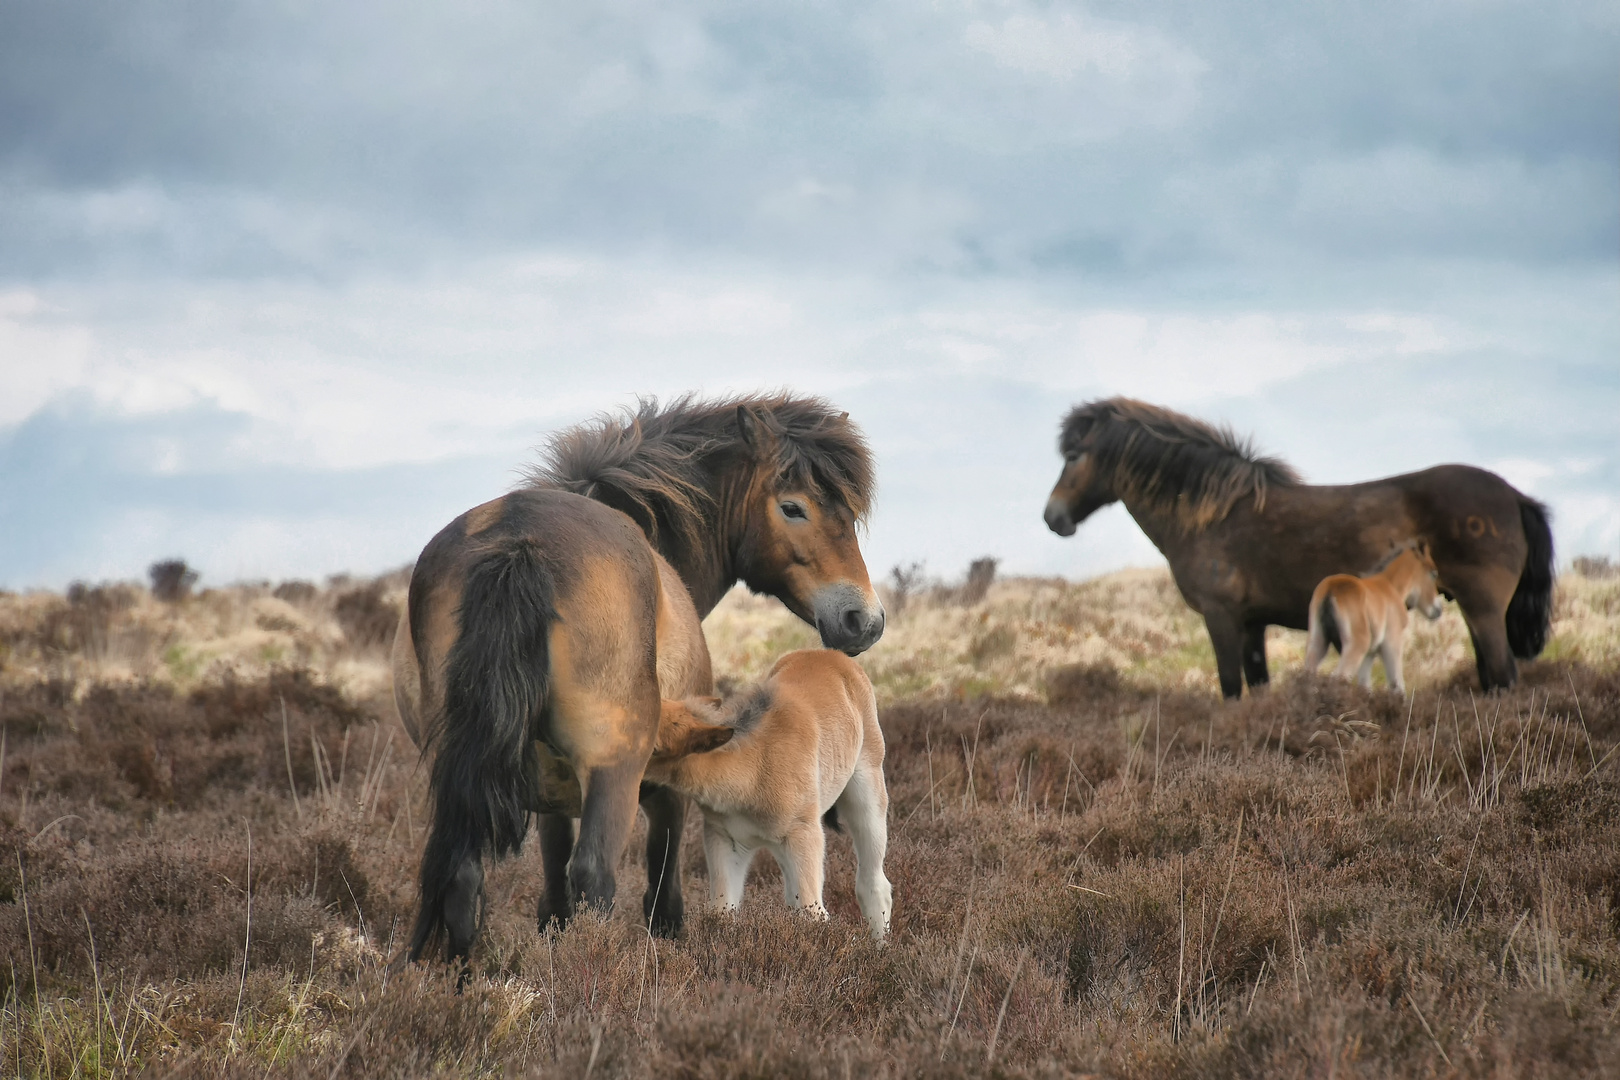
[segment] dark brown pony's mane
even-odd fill
[[[1133,399],[1118,397],[1079,404],[1063,419],[1058,446],[1063,454],[1090,452],[1101,475],[1112,477],[1115,491],[1121,498],[1136,498],[1175,515],[1184,530],[1193,533],[1225,518],[1238,501],[1252,495],[1256,511],[1263,510],[1268,488],[1297,486],[1303,482],[1291,466],[1277,458],[1258,454],[1251,440],[1237,436],[1229,429]]]
[[[703,536],[716,527],[717,484],[727,464],[752,453],[739,428],[739,408],[756,422],[756,442],[772,451],[776,483],[815,492],[845,506],[860,521],[870,508],[875,482],[871,455],[863,436],[847,416],[819,398],[773,394],[701,400],[688,393],[661,407],[655,398],[640,398],[636,407],[605,414],[551,436],[542,462],[527,471],[529,485],[564,489],[613,505],[633,515],[656,545],[661,528],[672,529],[689,548],[700,548]]]

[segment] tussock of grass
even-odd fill
[[[690,925],[679,942],[649,940],[639,916],[639,835],[620,870],[618,909],[542,936],[532,925],[541,880],[534,846],[489,873],[487,927],[464,993],[442,966],[389,969],[413,906],[425,778],[381,691],[342,678],[339,663],[382,663],[377,644],[316,651],[314,669],[205,666],[188,683],[157,666],[146,677],[92,656],[29,654],[58,598],[17,597],[0,604],[24,659],[0,680],[0,1075],[111,1075],[142,1069],[200,1076],[523,1074],[652,1077],[922,1075],[1209,1077],[1324,1075],[1611,1076],[1620,1060],[1620,681],[1612,655],[1526,664],[1518,689],[1480,697],[1464,657],[1436,660],[1411,699],[1285,672],[1268,693],[1224,704],[1184,647],[1196,639],[1153,574],[1082,584],[1003,582],[976,608],[917,599],[871,662],[884,679],[895,916],[889,944],[874,945],[857,911],[848,841],[831,836],[825,923],[785,911],[775,868],[760,866],[738,916],[708,914],[698,824],[684,838]],[[762,602],[732,597],[708,625],[721,673],[746,677],[798,632]],[[1601,594],[1565,579],[1556,638],[1584,649],[1610,632]],[[202,636],[178,639],[197,653],[216,648]]]

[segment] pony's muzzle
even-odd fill
[[[1057,498],[1052,498],[1047,503],[1044,514],[1044,520],[1051,531],[1063,537],[1069,537],[1075,534],[1076,526],[1065,503]]]
[[[881,638],[885,623],[885,613],[881,603],[871,596],[869,605],[867,593],[852,584],[843,583],[824,587],[816,592],[812,604],[816,626],[824,647],[839,650],[853,657],[869,648]]]

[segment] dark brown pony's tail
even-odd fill
[[[430,779],[434,815],[421,866],[421,906],[408,953],[413,961],[445,934],[445,901],[463,863],[490,855],[498,858],[520,850],[528,825],[538,771],[534,748],[535,724],[548,697],[548,636],[556,616],[553,578],[532,541],[512,537],[494,544],[468,570],[461,598],[459,634],[446,659],[444,713]]]
[[[1554,572],[1554,550],[1547,506],[1537,501],[1521,495],[1519,501],[1522,526],[1528,545],[1527,558],[1517,587],[1509,603],[1506,614],[1507,637],[1513,656],[1529,660],[1540,654],[1550,634]]]

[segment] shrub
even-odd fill
[[[966,579],[958,595],[959,602],[965,606],[973,606],[983,601],[994,581],[999,560],[993,557],[986,556],[973,560],[970,564]]]
[[[176,603],[187,598],[198,578],[198,573],[189,568],[184,560],[178,558],[155,562],[148,569],[152,594],[158,600],[169,603]]]
[[[385,599],[381,581],[372,583],[340,593],[334,607],[334,614],[348,640],[358,648],[390,645],[399,619],[399,610]]]

